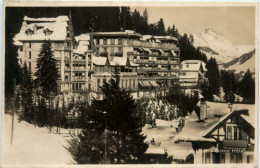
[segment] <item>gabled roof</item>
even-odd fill
[[[30,18],[25,16],[24,18],[24,22],[21,28],[19,33],[15,35],[14,39],[15,43],[13,44],[17,44],[16,40],[17,41],[42,41],[46,40],[59,41],[63,41],[66,39],[67,33],[67,29],[68,25],[67,21],[69,20],[67,16],[60,16],[56,18]],[[33,31],[34,29],[32,28],[36,27],[36,31],[31,35],[29,37],[25,32],[29,29]],[[47,36],[45,34],[45,30],[49,29],[53,33]],[[31,22],[27,24],[26,22]]]
[[[211,133],[215,131],[218,127],[234,115],[237,115],[244,119],[247,123],[254,127],[254,118],[255,120],[254,111],[254,105],[234,104],[233,107],[235,110],[231,113],[230,113],[228,108],[224,106],[226,104],[224,103],[219,103],[207,102],[208,107],[207,112],[207,119],[202,122],[200,122],[198,117],[195,113],[193,110],[193,112],[190,116],[189,120],[186,122],[184,127],[178,136],[179,140],[188,141],[208,141],[212,142],[213,140],[214,139],[208,137]],[[215,116],[223,116],[219,118]],[[246,108],[246,110],[243,109]]]
[[[184,60],[186,61],[182,61],[180,65],[181,69],[181,71],[199,71],[201,67],[202,69],[202,71],[207,71],[206,65],[203,61],[197,60]]]

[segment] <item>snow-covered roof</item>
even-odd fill
[[[153,36],[154,39],[159,40],[165,40],[168,41],[166,40],[171,41],[178,41],[178,39],[174,37],[170,36]]]
[[[92,58],[93,64],[103,66],[106,64],[107,58],[105,57],[94,57]]]
[[[38,22],[62,22],[69,21],[69,18],[66,16],[59,16],[55,18],[56,17],[50,18],[31,18],[26,16],[25,15],[23,20],[25,21]]]
[[[254,121],[255,119],[253,106],[249,106],[249,105],[245,106],[241,104],[238,104],[234,105],[235,110],[231,113],[230,113],[228,108],[225,108],[223,103],[219,103],[207,102],[208,107],[207,108],[207,119],[204,120],[204,122],[200,122],[198,117],[193,110],[192,114],[190,115],[190,119],[186,122],[184,127],[180,133],[178,137],[179,140],[188,141],[207,141],[211,142],[214,140],[206,137],[212,132],[221,124],[231,117],[232,115],[237,114],[239,115],[253,127],[255,122]],[[242,110],[243,108],[247,108],[246,110]],[[219,118],[215,116],[223,116]]]
[[[127,58],[125,57],[114,57],[112,61],[109,62],[111,66],[117,66],[115,65],[122,66],[126,66],[127,64]]]
[[[206,65],[203,61],[197,60],[184,60],[186,61],[182,61],[180,65],[182,71],[199,71],[200,67],[204,68],[203,69],[203,71],[207,71]]]
[[[84,54],[88,49],[89,44],[90,46],[90,36],[86,34],[81,34],[80,36],[76,36],[75,38],[78,43],[78,44],[77,48],[73,50],[73,53],[80,54]]]
[[[141,37],[141,34],[135,32],[131,30],[126,30],[123,32],[93,32],[89,33],[90,35],[97,36],[134,36]]]
[[[78,36],[75,36],[75,40],[78,41],[90,41],[90,35],[86,34],[82,34]]]
[[[67,28],[68,24],[67,21],[69,20],[67,16],[60,16],[56,18],[30,18],[26,16],[25,15],[24,20],[25,21],[30,22],[29,24],[25,23],[24,22],[22,26],[19,33],[15,35],[14,39],[15,43],[13,44],[20,44],[15,41],[41,41],[46,40],[63,41],[66,39],[67,33]],[[30,30],[34,32],[30,35],[26,35],[27,30]],[[52,32],[50,35],[46,35],[44,31],[49,30]]]

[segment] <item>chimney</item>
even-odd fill
[[[200,105],[200,120],[203,121],[207,118],[207,108],[206,99],[205,98],[201,98]]]

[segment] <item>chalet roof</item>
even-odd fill
[[[20,44],[16,41],[40,41],[47,40],[62,41],[66,39],[67,33],[67,28],[68,24],[67,21],[69,20],[67,16],[60,16],[56,18],[30,18],[26,16],[25,15],[24,20],[25,21],[30,21],[30,23],[29,24],[25,23],[24,22],[22,26],[19,33],[15,35],[14,40],[14,44]],[[27,35],[26,32],[29,29],[34,31],[34,27],[36,27],[36,31],[31,35]],[[49,29],[53,33],[47,36],[45,34],[45,30]]]
[[[207,71],[206,65],[203,61],[197,60],[184,60],[186,61],[182,61],[180,65],[181,69],[181,71],[199,71],[199,70],[202,66],[203,70],[203,71]]]
[[[225,108],[224,104],[227,106],[226,103],[220,103],[207,102],[208,107],[207,112],[208,112],[207,119],[201,122],[198,117],[193,110],[192,114],[190,116],[189,120],[186,122],[184,127],[180,133],[178,137],[179,140],[188,141],[207,141],[211,142],[214,140],[211,138],[207,138],[207,134],[208,135],[212,132],[221,124],[234,114],[238,114],[239,115],[243,118],[251,125],[254,127],[254,105],[234,104],[233,106],[235,110],[231,113],[230,113],[228,108]],[[242,110],[246,108],[248,110]],[[219,118],[217,116],[223,116]]]

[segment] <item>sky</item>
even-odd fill
[[[202,32],[204,32],[205,28],[210,28],[219,33],[225,38],[235,45],[254,45],[255,41],[255,7],[243,7],[239,6],[239,7],[130,7],[133,9],[137,9],[142,14],[145,9],[146,8],[148,12],[148,22],[153,23],[157,22],[161,18],[163,18],[166,29],[174,24],[181,34],[186,33],[196,34],[198,35]]]

